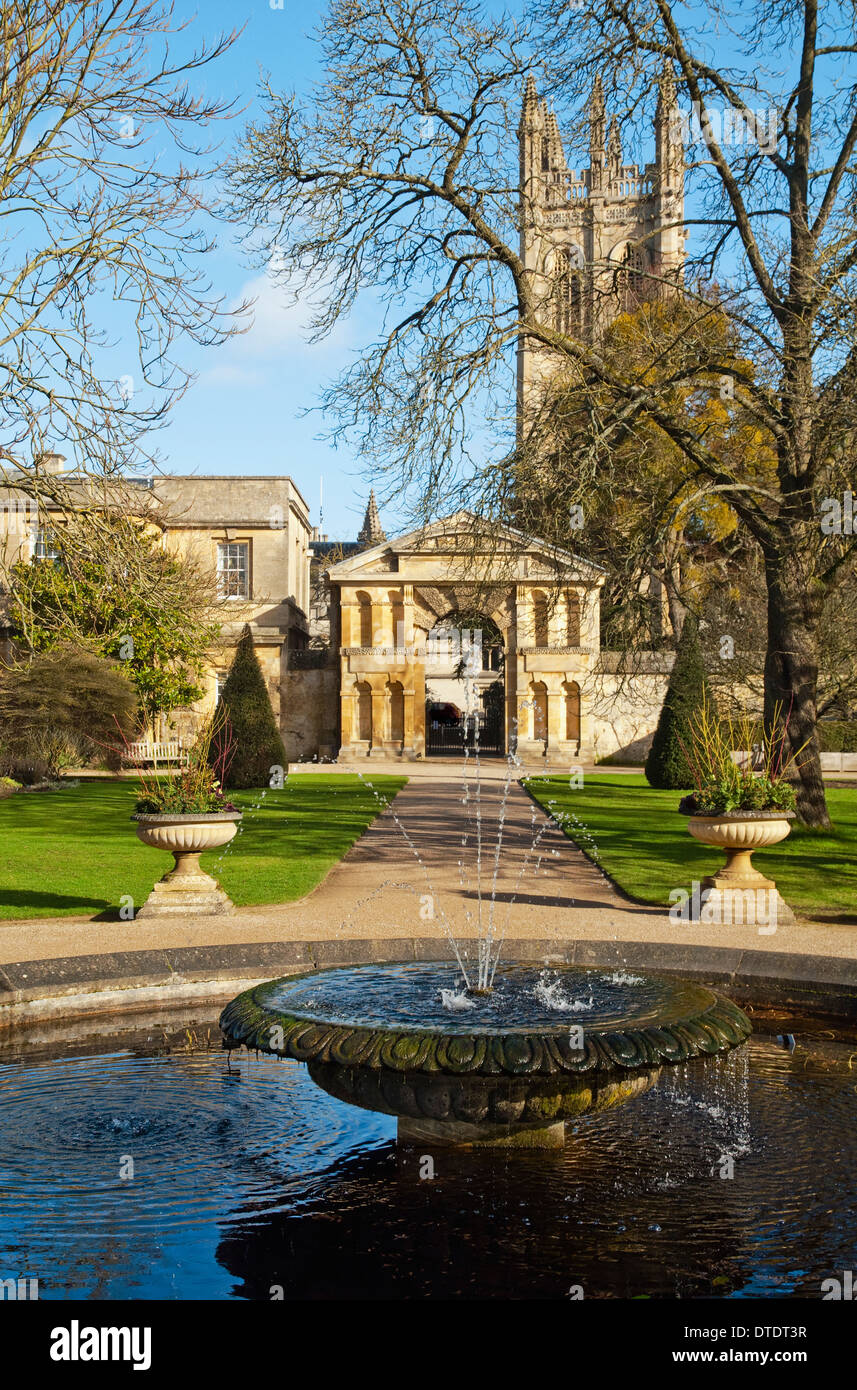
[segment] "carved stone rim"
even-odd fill
[[[257,992],[281,981],[276,980],[248,989],[230,1002],[219,1017],[225,1047],[243,1046],[304,1062],[323,1061],[343,1066],[439,1075],[537,1076],[605,1072],[685,1062],[695,1057],[723,1053],[745,1041],[752,1031],[749,1019],[732,1001],[710,990],[711,1004],[668,1024],[625,1029],[584,1030],[584,1048],[571,1048],[567,1032],[532,1031],[489,1034],[446,1033],[436,1030],[363,1027],[331,1022],[314,1022],[268,1008],[257,1000]],[[282,983],[323,975],[323,970],[282,977]],[[282,1045],[272,1046],[272,1029],[283,1029]]]

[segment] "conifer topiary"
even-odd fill
[[[229,673],[220,693],[220,702],[228,719],[234,744],[234,753],[225,779],[227,788],[247,788],[271,785],[271,768],[287,766],[285,752],[249,627],[245,626],[244,631],[238,643]]]
[[[695,785],[693,773],[682,747],[689,748],[691,744],[689,724],[708,696],[708,692],[696,618],[689,612],[685,618],[667,691],[645,767],[646,778],[652,787],[662,789],[691,789]]]

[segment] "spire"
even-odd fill
[[[663,186],[674,186],[682,177],[684,163],[682,118],[677,102],[673,69],[669,60],[665,60],[661,76],[658,81],[658,96],[655,119],[656,163]]]
[[[357,537],[359,543],[364,546],[373,546],[386,540],[386,535],[381,526],[378,508],[373,489],[370,489],[363,525]]]
[[[588,110],[590,122],[590,187],[596,189],[600,188],[604,163],[605,131],[605,108],[602,83],[600,74],[596,76]]]
[[[668,119],[670,112],[676,107],[676,95],[674,74],[670,60],[665,58],[661,76],[658,80],[658,97],[656,113],[656,121]]]
[[[531,72],[527,77],[524,88],[520,121],[518,131],[519,136],[539,122],[539,102],[536,84],[534,76]]]
[[[566,164],[561,135],[557,119],[553,110],[549,110],[547,115],[546,128],[550,151],[551,163],[552,168],[562,169]]]
[[[621,136],[618,119],[614,116],[611,121],[609,134],[607,160],[609,177],[613,179],[618,178],[621,172],[622,162],[622,153]]]

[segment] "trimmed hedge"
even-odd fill
[[[852,753],[857,752],[857,720],[850,721],[820,721],[817,725],[820,749],[823,752],[843,752]]]
[[[695,786],[693,773],[684,752],[691,743],[690,725],[708,694],[697,621],[691,612],[685,618],[667,691],[645,767],[645,776],[653,788],[690,790]]]

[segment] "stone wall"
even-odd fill
[[[280,691],[280,727],[288,761],[293,762],[335,757],[338,750],[339,686],[339,661],[330,662],[328,653],[323,651],[289,652],[287,666],[282,675]]]
[[[589,705],[591,724],[591,745],[595,760],[610,757],[636,762],[643,761],[648,753],[666,693],[673,657],[671,653],[653,654],[662,670],[626,671],[601,671],[594,673],[585,691]]]

